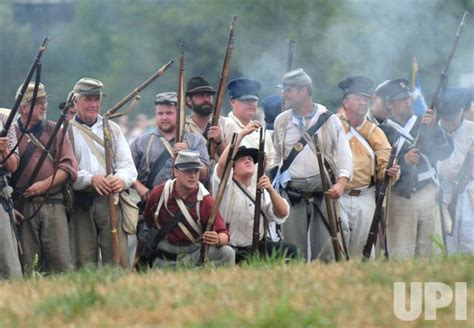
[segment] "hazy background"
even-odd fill
[[[0,72],[1,76],[0,107],[12,107],[15,91],[22,82],[44,36],[49,36],[51,40],[43,58],[42,79],[50,96],[49,118],[55,118],[58,114],[57,105],[63,100],[80,77],[92,77],[102,80],[105,84],[103,110],[115,104],[168,60],[174,59],[175,65],[143,92],[140,107],[131,116],[142,113],[152,116],[154,95],[158,92],[175,90],[177,85],[178,46],[181,40],[186,41],[186,80],[195,75],[204,75],[217,88],[231,15],[236,14],[235,46],[231,66],[231,78],[243,76],[259,80],[263,85],[261,98],[279,92],[275,87],[285,70],[289,39],[295,40],[297,44],[292,66],[304,68],[314,80],[316,100],[334,110],[340,105],[340,91],[335,84],[342,79],[352,75],[367,75],[377,84],[387,79],[404,77],[410,79],[411,58],[416,55],[420,69],[419,73],[428,103],[453,42],[460,18],[465,10],[474,11],[474,0],[378,0],[345,1],[331,0],[188,0],[40,1],[3,0],[0,6],[0,45]],[[474,89],[474,18],[470,17],[466,25],[449,73],[449,85],[461,85]]]

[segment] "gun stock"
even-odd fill
[[[218,188],[215,200],[212,207],[210,217],[209,217],[205,231],[209,231],[213,229],[215,220],[217,216],[219,209],[230,174],[233,164],[233,156],[238,134],[234,133],[232,137],[231,145],[230,145],[227,159],[226,160],[222,176],[221,181]],[[208,253],[209,245],[202,242],[201,246],[200,255],[200,263],[203,264],[207,263],[208,259]]]

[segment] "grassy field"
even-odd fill
[[[116,269],[84,270],[63,275],[46,277],[35,276],[23,281],[0,283],[0,327],[56,327],[60,326],[83,327],[149,327],[153,326],[228,327],[392,327],[397,326],[420,327],[474,327],[474,257],[439,258],[402,262],[379,262],[363,263],[356,261],[328,264],[314,263],[310,264],[296,263],[288,265],[273,263],[255,263],[241,267],[222,269],[206,268],[172,272],[152,272],[145,274],[129,273]],[[393,285],[395,281],[413,282],[418,281],[425,282],[432,281],[443,282],[454,288],[454,282],[468,282],[468,321],[454,321],[454,305],[438,310],[437,321],[426,321],[421,318],[417,321],[403,322],[397,319],[393,311]]]

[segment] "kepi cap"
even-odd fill
[[[350,94],[356,94],[368,97],[371,97],[372,93],[370,89],[374,83],[368,78],[363,76],[352,76],[354,77],[349,77],[339,82],[337,85],[343,92],[343,98]]]
[[[283,105],[283,100],[282,96],[278,95],[274,95],[265,98],[262,100],[261,105],[263,109],[265,115],[264,119],[266,124],[266,128],[271,129],[273,129],[273,124],[275,119],[281,112]]]
[[[179,152],[178,152],[177,156],[175,160],[174,165],[178,170],[184,171],[194,169],[200,169],[201,167],[200,155],[199,152],[194,151],[190,150],[183,150]]]
[[[156,95],[155,100],[155,105],[160,104],[177,105],[178,102],[177,97],[177,93],[175,92],[164,92]]]
[[[389,80],[384,82],[383,85],[378,86],[376,90],[376,95],[380,97],[384,102],[406,98],[411,96],[411,91],[409,85],[409,81],[405,79],[396,79],[394,80]]]
[[[277,86],[277,87],[285,89],[293,87],[303,86],[310,85],[312,84],[312,80],[306,72],[301,68],[297,68],[297,69],[292,70],[284,74],[282,80],[282,84],[278,85]]]
[[[103,86],[102,82],[96,79],[90,78],[81,78],[75,85],[73,89],[74,93],[80,94],[83,95],[93,96],[98,95],[103,96],[102,90]]]
[[[227,87],[229,96],[231,99],[244,100],[259,100],[259,92],[261,88],[261,84],[255,80],[243,78],[239,78],[233,80],[228,83]]]

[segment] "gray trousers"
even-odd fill
[[[35,256],[38,255],[38,270],[48,272],[62,272],[72,269],[72,263],[69,242],[68,224],[64,205],[60,204],[44,203],[38,213],[32,218],[28,220],[23,220],[19,227],[19,233],[23,251],[22,259],[25,273],[33,270]],[[31,201],[27,201],[22,214],[27,218],[31,217],[40,205]]]
[[[18,255],[17,242],[10,219],[8,213],[4,209],[2,205],[0,205],[0,279],[17,278],[21,277],[22,275],[21,267]]]
[[[177,246],[164,239],[158,243],[158,249],[168,253],[177,254],[176,262],[168,259],[156,258],[153,262],[153,268],[173,268],[179,266],[193,266],[197,265],[200,257],[200,252],[201,244],[186,246]],[[210,246],[208,255],[209,261],[217,266],[231,266],[235,265],[235,252],[233,248],[227,245],[219,247]]]
[[[99,249],[103,264],[113,264],[112,237],[109,214],[108,199],[107,195],[102,197],[94,198],[90,207],[85,209],[76,204],[73,213],[70,224],[71,242],[71,248],[74,259],[74,263],[76,267],[81,267],[90,264],[99,264]],[[120,206],[116,206],[117,225],[120,253],[121,259],[125,267],[129,268],[130,266],[128,247],[127,236],[122,227],[122,214]]]
[[[301,252],[301,255],[308,261],[317,260],[330,261],[335,259],[334,250],[331,240],[329,231],[323,221],[327,216],[325,201],[322,193],[318,196],[312,198],[308,200],[303,199],[296,204],[292,204],[287,193],[283,190],[282,195],[291,205],[289,217],[282,225],[282,232],[285,240],[296,245]],[[295,179],[290,182],[290,187],[300,190],[311,192],[317,190],[321,190],[321,186],[319,176],[315,178],[301,179]]]

